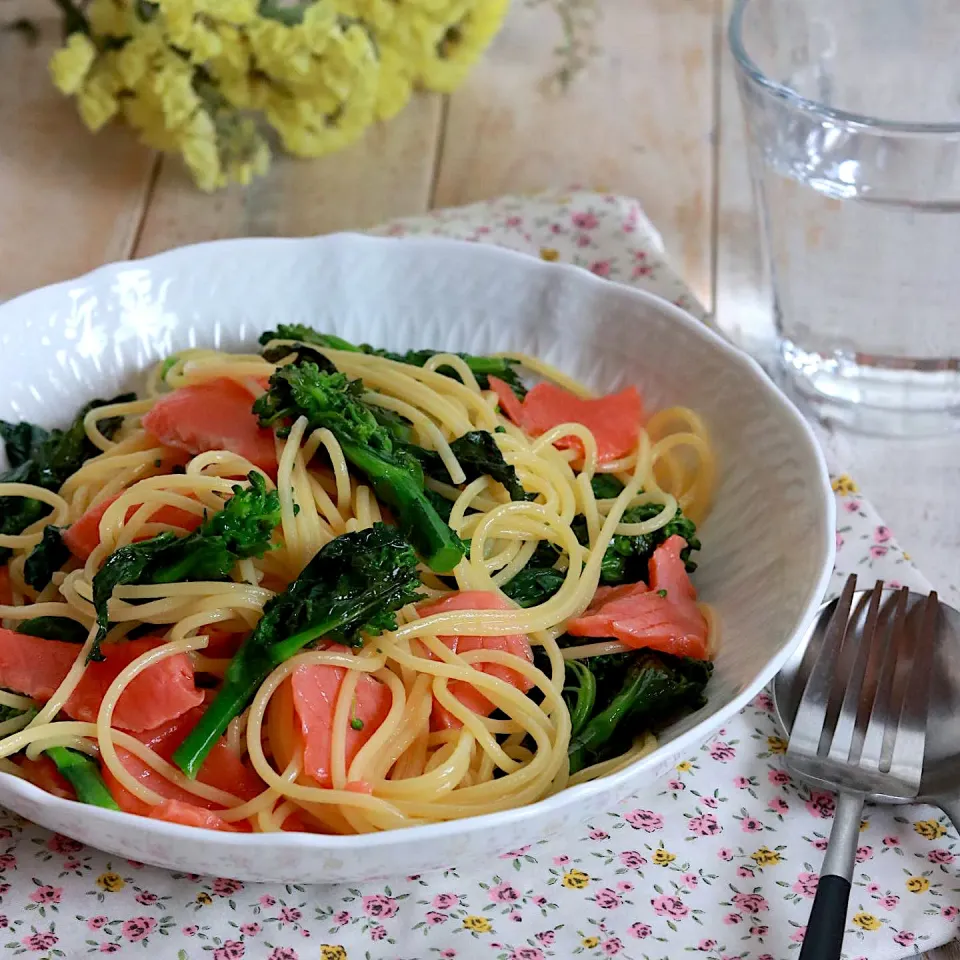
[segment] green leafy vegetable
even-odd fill
[[[112,810],[120,809],[103,780],[98,764],[95,760],[78,751],[63,747],[50,747],[44,751],[54,763],[59,772],[74,786],[79,802]]]
[[[50,583],[53,573],[60,570],[70,557],[70,551],[64,542],[62,536],[62,528],[51,524],[44,528],[41,542],[33,549],[25,561],[24,576],[25,582],[38,591],[42,590]]]
[[[638,733],[683,709],[697,709],[704,701],[703,692],[713,669],[710,662],[643,652],[614,656],[631,658],[624,672],[622,659],[615,661],[621,681],[614,684],[611,662],[594,664],[594,660],[604,661],[603,657],[567,662],[567,674],[575,693],[574,711],[584,688],[582,670],[593,673],[597,691],[589,720],[583,721],[583,709],[577,713],[579,728],[572,736],[568,749],[571,773],[623,752]],[[571,668],[574,663],[580,664],[571,677]]]
[[[233,486],[234,494],[221,510],[211,516],[193,533],[180,537],[171,532],[162,533],[150,539],[122,547],[109,556],[93,579],[93,601],[97,613],[98,633],[90,655],[93,660],[102,659],[99,647],[109,627],[108,603],[116,586],[228,579],[237,560],[249,557],[260,557],[270,549],[272,532],[280,521],[280,504],[277,492],[266,492],[266,483],[261,473],[251,472],[248,478],[250,487]]]
[[[82,623],[65,617],[41,616],[22,621],[17,626],[17,632],[46,639],[57,640],[81,644],[86,640],[89,631]]]
[[[18,717],[26,717],[27,714],[31,718],[36,714],[37,710],[33,708],[29,708],[25,710],[10,705],[0,704],[0,722],[5,722]],[[25,718],[24,723],[28,721]]]
[[[174,755],[174,761],[188,776],[195,777],[207,754],[232,719],[245,708],[264,679],[276,667],[310,643],[322,637],[352,646],[362,644],[362,635],[376,635],[396,628],[396,610],[420,598],[416,554],[400,532],[379,522],[370,528],[343,535],[323,546],[288,589],[267,602],[261,620],[228,665],[221,688],[208,709]]]
[[[451,352],[429,349],[408,351],[402,354],[376,348],[366,344],[356,345],[335,335],[321,333],[307,326],[299,324],[286,325],[281,323],[276,330],[266,332],[260,336],[260,343],[265,346],[273,340],[290,340],[337,350],[369,354],[409,365],[422,367],[433,357],[440,353]],[[463,353],[456,353],[470,369],[481,389],[489,389],[489,376],[495,376],[507,384],[521,401],[526,395],[526,388],[516,371],[518,362],[507,358],[480,356]],[[436,371],[454,379],[460,378],[452,367],[440,366]]]
[[[3,440],[10,468],[0,473],[0,482],[17,482],[36,485],[55,492],[86,460],[101,453],[87,438],[82,421],[91,409],[135,399],[135,394],[124,394],[109,400],[95,399],[83,407],[66,430],[55,429],[50,431],[25,422],[17,424],[0,421],[0,436]],[[51,508],[37,500],[20,497],[0,497],[0,534],[16,535],[47,514]],[[122,417],[108,417],[99,423],[100,431],[110,439],[122,424]],[[0,548],[0,563],[6,562],[12,553],[8,548]]]
[[[615,499],[623,491],[624,486],[620,480],[615,476],[611,474],[595,474],[591,480],[591,485],[593,493],[596,499],[600,500],[609,499]]]
[[[418,459],[383,426],[363,399],[364,388],[361,380],[349,380],[343,373],[324,373],[311,361],[279,367],[270,379],[269,390],[258,398],[253,407],[263,427],[274,427],[281,436],[288,430],[288,421],[305,416],[311,429],[326,427],[335,435],[347,460],[368,479],[379,499],[393,508],[401,528],[430,567],[441,574],[451,571],[464,555],[463,545],[439,514],[425,492],[423,471]]]
[[[656,548],[671,536],[680,535],[688,545],[680,552],[688,573],[695,572],[697,564],[690,560],[691,553],[700,549],[701,543],[697,537],[695,524],[679,512],[665,525],[652,533],[633,536],[618,535],[614,536],[604,555],[601,567],[601,583],[605,585],[616,585],[641,581],[647,582],[649,562]],[[662,504],[648,503],[625,510],[621,523],[640,523],[657,516],[662,510]]]
[[[564,581],[566,573],[551,567],[537,567],[528,565],[502,587],[502,592],[520,606],[526,608],[536,606],[548,600],[558,592]]]
[[[515,468],[507,463],[492,433],[480,430],[468,432],[451,443],[451,449],[464,471],[467,484],[482,476],[488,476],[505,486],[513,501],[520,501],[531,499],[519,481]],[[427,476],[446,484],[451,484],[452,480],[440,456],[435,452],[411,446],[410,451],[420,461]]]

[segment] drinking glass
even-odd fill
[[[780,359],[785,375],[828,417],[866,431],[901,435],[937,433],[960,425],[960,1],[942,0],[737,0],[730,26],[730,38],[746,120],[751,171],[757,195],[761,235],[770,270]]]

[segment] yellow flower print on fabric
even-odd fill
[[[579,890],[584,889],[589,885],[590,879],[589,875],[577,869],[572,869],[563,875],[561,883],[566,888]]]
[[[680,773],[685,773],[691,771],[693,768],[692,762],[684,760],[686,761],[682,761],[676,765],[676,771]]]
[[[920,876],[912,876],[906,879],[906,888],[910,893],[919,894],[927,892],[930,887],[930,882],[928,878]]]
[[[118,874],[114,872],[105,872],[97,877],[96,884],[99,888],[108,893],[115,893],[120,891],[124,888],[126,884],[123,878]]]
[[[348,960],[348,954],[345,948],[341,945],[320,944],[320,960]]]
[[[599,944],[599,937],[583,937],[580,944],[586,949],[592,949],[596,948]]]
[[[777,736],[768,736],[767,741],[768,750],[773,754],[785,754],[787,749],[788,744],[786,740]]]
[[[673,862],[676,858],[676,855],[662,848],[659,848],[652,853],[652,861],[655,865],[662,866],[666,866]]]
[[[751,858],[758,867],[768,867],[777,865],[781,862],[781,858],[778,852],[763,846],[751,854]]]
[[[463,927],[472,932],[479,933],[487,933],[491,931],[492,927],[490,920],[485,917],[477,915],[471,915],[464,918],[462,922]]]
[[[928,840],[935,840],[944,836],[947,832],[947,828],[937,821],[933,820],[914,821],[913,825],[914,831],[922,837]]]
[[[834,492],[842,496],[849,496],[859,492],[859,488],[855,481],[849,476],[844,474],[835,478],[832,483],[832,488]]]
[[[881,928],[881,921],[875,916],[866,912],[858,912],[853,916],[852,921],[853,925],[864,931],[875,931]]]

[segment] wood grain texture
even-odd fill
[[[575,7],[572,2],[515,0],[506,25],[477,69],[451,98],[434,202],[437,207],[453,206],[506,194],[579,184],[637,196],[659,228],[680,272],[707,304],[711,298],[711,256],[713,73],[715,6],[711,0],[596,0],[597,20],[581,46],[596,48],[565,87],[556,77],[570,57],[556,52],[565,42],[558,9]]]
[[[137,255],[150,254],[187,243],[237,236],[302,236],[369,227],[387,219],[424,212],[428,207],[442,114],[441,97],[423,93],[415,97],[402,114],[389,123],[373,127],[361,141],[346,151],[316,160],[302,160],[276,155],[271,173],[245,188],[235,187],[210,195],[201,194],[192,184],[178,159],[165,156],[136,249]]]
[[[94,136],[83,127],[72,102],[58,93],[49,80],[47,60],[60,41],[60,22],[50,0],[20,0],[2,5],[4,23],[27,15],[40,27],[40,42],[32,47],[21,34],[0,31],[0,62],[4,71],[0,110],[0,300],[35,287],[81,274],[107,261],[128,257],[143,211],[144,199],[154,160],[153,153],[138,145],[127,131],[115,126]]]

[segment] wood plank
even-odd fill
[[[130,253],[142,214],[143,202],[154,161],[153,153],[138,145],[126,129],[111,127],[94,136],[82,126],[74,105],[53,87],[47,71],[47,60],[60,41],[61,22],[50,0],[17,0],[2,4],[2,22],[8,23],[22,16],[31,18],[40,29],[40,42],[33,47],[17,32],[0,32],[0,59],[4,74],[0,111],[0,300],[53,281],[74,277],[106,261],[126,258]]]
[[[713,71],[715,8],[712,0],[529,0],[513,4],[505,27],[475,71],[451,98],[434,206],[452,206],[509,193],[583,185],[637,196],[662,234],[675,265],[706,304],[712,295],[711,262]],[[569,32],[570,21],[583,25]],[[578,72],[576,60],[586,61]]]
[[[237,236],[302,236],[369,227],[390,218],[425,212],[433,179],[442,114],[442,99],[438,95],[420,94],[393,121],[372,128],[361,142],[342,152],[311,161],[276,155],[270,173],[245,188],[235,186],[208,196],[193,187],[178,158],[165,156],[136,250],[138,257],[188,243]]]

